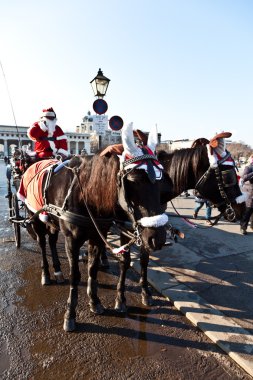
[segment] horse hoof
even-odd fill
[[[75,319],[64,319],[64,323],[63,327],[64,331],[69,332],[75,331],[76,327]]]
[[[114,309],[118,312],[122,313],[126,313],[127,312],[127,308],[126,304],[118,301],[117,302],[116,300]]]
[[[42,273],[41,280],[41,285],[43,286],[52,284],[51,283],[51,281],[49,276]]]
[[[151,306],[153,305],[153,301],[152,296],[144,295],[142,295],[142,304],[146,306]]]
[[[65,282],[65,280],[62,272],[61,271],[59,272],[55,272],[54,274],[57,284],[61,284]]]
[[[99,315],[104,313],[105,310],[102,304],[101,303],[95,304],[90,303],[89,305],[90,307],[91,312],[92,312]]]

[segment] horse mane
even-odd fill
[[[200,145],[193,148],[185,148],[176,150],[170,153],[163,150],[158,152],[158,159],[164,167],[165,171],[167,172],[173,183],[174,188],[174,192],[180,194],[184,190],[186,190],[191,182],[196,179],[199,174],[204,172],[209,166],[209,162],[207,153],[207,149],[204,145]]]
[[[117,174],[119,170],[119,160],[116,155],[112,155],[109,157],[103,156],[102,158],[98,153],[93,156],[86,156],[81,158],[80,171],[80,179],[83,191],[85,195],[88,206],[99,215],[112,214],[115,210],[117,199]]]

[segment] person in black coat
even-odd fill
[[[248,164],[249,165],[245,166],[241,179],[242,177],[242,191],[247,193],[248,194],[248,198],[246,201],[246,210],[242,218],[240,223],[241,227],[241,233],[244,235],[248,234],[247,233],[247,228],[251,217],[253,213],[253,153],[248,160]]]

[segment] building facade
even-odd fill
[[[7,157],[11,155],[12,150],[13,146],[22,146],[30,144],[33,150],[33,142],[28,138],[27,133],[28,127],[21,127],[0,125],[0,146],[2,146],[0,150],[3,155]],[[89,154],[91,153],[90,144],[90,135],[91,134],[87,133],[65,132],[68,142],[68,148],[71,154],[80,154],[83,149]]]
[[[90,149],[91,153],[95,153],[98,149],[103,148],[109,145],[121,143],[121,131],[113,131],[109,126],[109,121],[107,115],[92,115],[89,110],[87,114],[83,119],[80,125],[76,127],[76,132],[80,134],[89,133],[90,135]]]

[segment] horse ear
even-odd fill
[[[147,135],[143,132],[141,130],[137,129],[138,130],[134,130],[133,133],[136,138],[137,136],[139,140],[142,141],[143,145],[146,146],[147,144],[147,139],[148,141]]]
[[[195,140],[194,141],[191,146],[191,148],[196,148],[198,146],[204,146],[208,144],[209,144],[210,141],[208,139],[204,138],[199,138]]]
[[[156,126],[150,131],[148,138],[147,145],[152,151],[153,152],[155,152],[156,147],[158,143],[157,129]]]
[[[123,153],[124,149],[122,144],[114,144],[116,145],[111,145],[105,148],[100,154],[101,158],[103,156],[109,157],[113,154],[120,155]]]
[[[133,129],[133,123],[130,123],[122,128],[121,132],[122,134],[122,141],[125,153],[130,155],[137,156],[139,155],[139,151],[136,145],[134,140]]]

